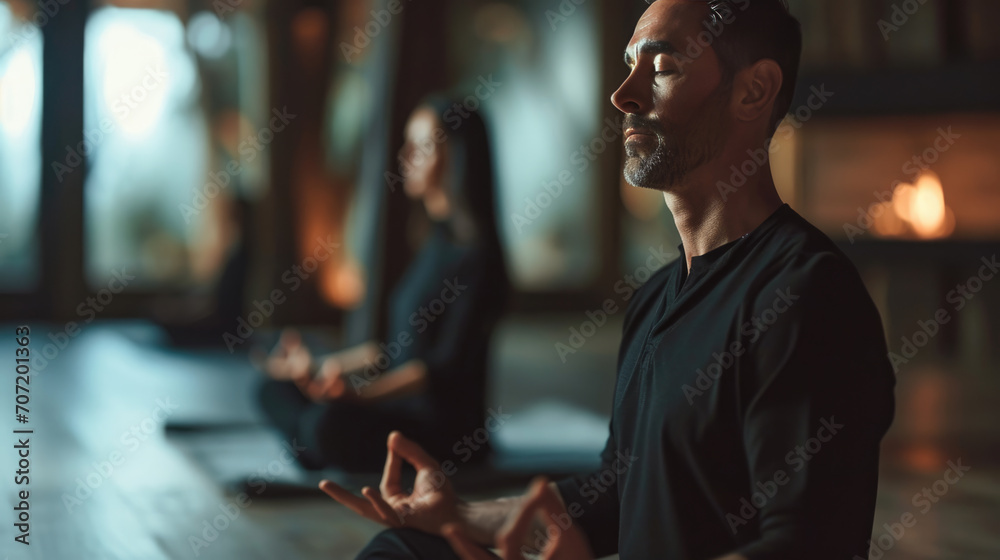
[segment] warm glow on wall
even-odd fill
[[[884,237],[891,237],[913,235],[920,239],[938,239],[950,236],[955,230],[955,218],[953,212],[945,203],[943,187],[939,177],[932,172],[926,171],[920,175],[915,184],[901,184],[894,190],[891,202],[883,202],[874,226],[875,232]]]
[[[362,269],[354,259],[348,257],[342,261],[327,267],[322,271],[318,288],[321,296],[328,302],[342,309],[351,309],[356,308],[362,303],[366,293],[366,286]]]

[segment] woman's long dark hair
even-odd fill
[[[443,95],[433,95],[426,98],[419,106],[430,108],[437,116],[446,136],[447,169],[445,175],[446,187],[457,217],[471,223],[461,225],[470,228],[475,242],[484,248],[500,250],[501,246],[498,231],[495,200],[496,192],[490,140],[486,124],[479,111],[471,111],[464,107],[464,100],[456,100]]]

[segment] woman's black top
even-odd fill
[[[390,297],[389,326],[383,348],[390,355],[393,368],[413,359],[422,360],[426,365],[428,376],[427,392],[420,399],[433,420],[441,423],[442,429],[468,434],[483,423],[490,339],[506,303],[509,287],[502,253],[498,244],[463,244],[456,241],[445,223],[435,222],[428,238]]]

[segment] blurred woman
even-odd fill
[[[454,457],[464,462],[481,461],[488,455],[489,445],[458,445],[484,424],[489,342],[506,302],[509,286],[495,217],[493,168],[486,126],[476,111],[454,112],[454,100],[434,96],[420,105],[409,118],[400,157],[406,195],[421,203],[432,225],[423,245],[389,299],[389,335],[382,345],[374,341],[321,358],[313,357],[296,332],[286,332],[264,366],[271,379],[262,388],[261,401],[268,418],[288,437],[307,447],[299,459],[308,468],[336,467],[350,471],[379,470],[385,457],[385,441],[391,430],[400,430],[439,458]]]

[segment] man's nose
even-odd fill
[[[622,112],[626,114],[645,114],[650,111],[652,106],[649,80],[644,80],[639,77],[639,73],[633,70],[625,80],[616,92],[612,94],[611,99],[612,103]]]

